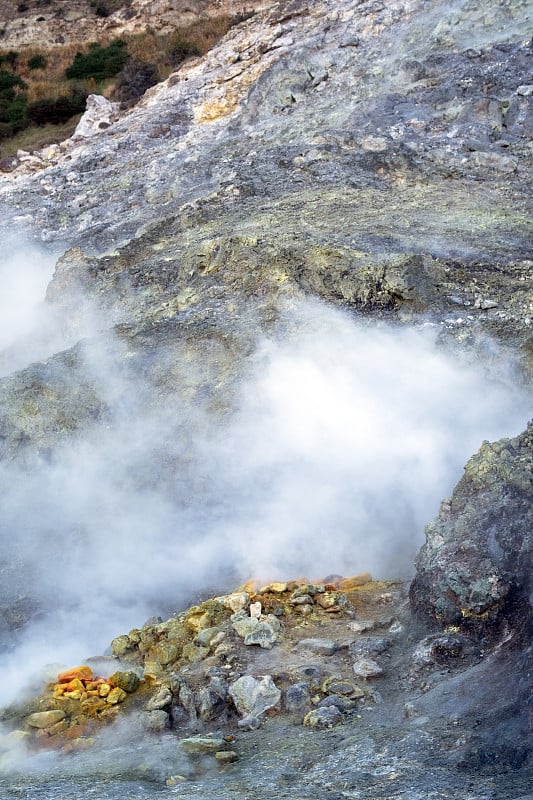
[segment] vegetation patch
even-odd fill
[[[188,59],[204,55],[235,25],[250,17],[249,12],[233,16],[228,15],[206,18],[188,26],[178,27],[169,33],[161,34],[150,27],[142,34],[91,43],[82,49],[76,44],[59,44],[47,49],[30,47],[21,52],[10,49],[0,53],[0,157],[12,156],[20,149],[33,149],[58,141],[72,134],[89,94],[96,93],[121,103],[124,109],[133,106],[148,88],[165,79]],[[125,4],[119,0],[105,0],[90,3],[95,14],[102,15],[110,14]]]
[[[125,66],[129,59],[129,54],[126,46],[126,42],[122,39],[115,39],[107,47],[96,43],[91,44],[87,53],[77,52],[71,66],[66,69],[65,73],[66,79],[93,79],[98,82],[116,76]]]

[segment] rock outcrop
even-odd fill
[[[416,610],[446,626],[472,628],[487,640],[509,637],[528,642],[532,634],[533,610],[533,424],[519,437],[484,444],[466,465],[464,475],[450,498],[443,503],[439,517],[426,528],[426,543],[416,559],[417,574],[411,588],[411,598]]]

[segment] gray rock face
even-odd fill
[[[492,443],[485,442],[467,464],[464,473],[451,498],[443,503],[438,518],[426,528],[426,542],[416,560],[417,574],[411,588],[411,601],[417,611],[443,625],[458,625],[465,628],[472,628],[489,638],[499,635],[503,622],[522,635],[530,635],[533,618],[531,600],[533,586],[533,424],[524,433],[515,438]]]

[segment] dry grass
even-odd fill
[[[20,54],[15,67],[16,74],[24,80],[28,87],[26,92],[29,103],[46,98],[56,98],[62,95],[68,94],[74,83],[65,78],[65,71],[72,63],[77,52],[85,49],[74,43],[64,45],[57,45],[50,49],[27,48]],[[47,65],[45,69],[30,70],[27,62],[35,55],[43,55],[47,60]],[[83,86],[89,93],[99,91],[106,87],[99,86],[95,81],[81,81]],[[109,44],[106,40],[103,44]]]
[[[66,123],[59,125],[51,125],[28,128],[11,138],[7,139],[3,139],[0,143],[0,157],[14,156],[19,149],[31,152],[42,148],[51,144],[60,142],[71,137],[79,120],[82,115],[77,115],[71,119]]]
[[[87,52],[87,46],[82,46],[78,43],[68,43],[47,48],[27,47],[20,51],[14,66],[3,64],[3,68],[12,69],[27,85],[26,94],[28,103],[46,99],[56,99],[63,95],[68,95],[74,86],[80,87],[87,93],[99,93],[111,98],[116,80],[111,79],[98,83],[93,79],[81,81],[70,81],[65,78],[65,71],[72,63],[78,51]],[[228,14],[203,19],[189,26],[176,28],[172,33],[164,35],[150,29],[141,34],[125,37],[129,54],[133,60],[145,62],[156,66],[160,80],[166,79],[180,64],[175,53],[185,46],[185,52],[205,54],[223,37],[238,20]],[[2,140],[0,154],[4,156],[13,154],[18,149],[32,150],[68,137],[74,129],[76,122],[72,121],[66,124],[27,129],[12,139]],[[33,56],[44,56],[47,66],[42,69],[29,69],[28,62]],[[100,45],[107,46],[112,39],[108,37],[99,41]],[[0,56],[6,56],[9,51],[0,49]]]
[[[187,27],[178,27],[170,34],[162,35],[149,31],[128,38],[128,49],[132,58],[154,64],[157,66],[161,79],[165,79],[177,66],[173,61],[171,55],[173,47],[176,42],[186,42],[197,50],[200,55],[207,53],[230,29],[236,21],[229,14],[216,17],[207,18]]]

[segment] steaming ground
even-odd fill
[[[62,449],[54,460],[35,464],[30,471],[4,464],[0,468],[1,529],[3,557],[12,565],[13,594],[30,593],[41,609],[0,660],[0,703],[5,703],[46,663],[72,664],[105,650],[112,638],[158,613],[169,613],[203,590],[223,590],[251,576],[275,578],[369,571],[382,578],[410,575],[413,558],[423,539],[423,529],[460,476],[463,464],[484,440],[519,433],[527,419],[527,398],[509,381],[491,382],[480,366],[465,364],[436,347],[437,328],[411,329],[357,323],[351,316],[313,301],[287,309],[277,332],[259,342],[240,386],[234,414],[216,418],[174,397],[153,403],[154,387],[141,381],[120,342],[96,337],[80,347],[87,371],[112,410],[104,423]],[[50,342],[46,319],[25,310],[21,336],[38,323]],[[36,272],[34,301],[44,292],[46,265]],[[9,324],[1,319],[0,341],[9,343]]]

